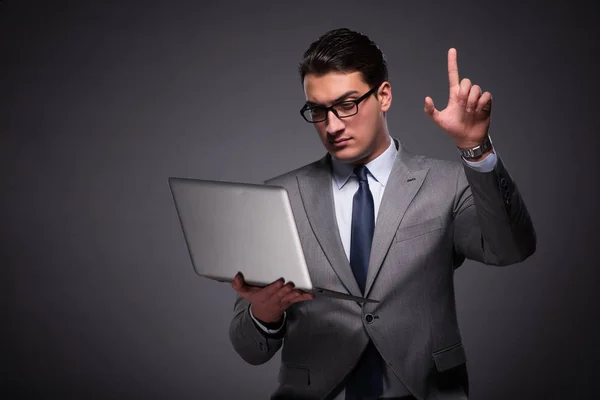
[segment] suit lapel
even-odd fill
[[[413,156],[407,154],[404,150],[400,150],[396,159],[388,180],[381,202],[375,228],[365,291],[365,296],[367,296],[380,269],[399,225],[408,207],[422,185],[429,169],[419,170],[416,161]]]
[[[316,237],[328,260],[339,278],[350,294],[357,296],[361,296],[360,290],[353,274],[342,244],[336,219],[332,188],[331,168],[328,155],[310,171],[305,175],[298,176],[299,190],[309,222]]]

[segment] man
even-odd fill
[[[345,29],[327,32],[307,49],[299,69],[307,102],[301,111],[303,118],[313,124],[328,154],[320,160],[265,182],[284,187],[288,191],[312,279],[315,285],[380,301],[363,304],[345,300],[312,298],[280,280],[264,288],[248,286],[239,274],[231,284],[238,294],[229,336],[236,351],[250,364],[266,363],[281,348],[280,384],[272,399],[368,399],[385,398],[426,399],[465,399],[468,394],[466,359],[457,322],[452,274],[467,258],[491,265],[507,265],[523,261],[535,251],[536,239],[530,217],[515,184],[492,145],[489,135],[492,95],[466,79],[459,80],[456,50],[448,51],[449,99],[445,110],[437,111],[430,96],[425,99],[424,112],[453,139],[459,150],[456,162],[437,160],[409,153],[388,131],[386,116],[392,101],[392,89],[387,77],[387,67],[381,50],[365,35]]]

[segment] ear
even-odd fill
[[[391,84],[386,81],[381,84],[377,92],[378,98],[380,104],[380,108],[383,113],[387,112],[391,106],[392,100],[392,91]]]

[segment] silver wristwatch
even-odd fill
[[[492,144],[491,137],[488,135],[483,143],[478,146],[469,149],[459,148],[458,149],[460,152],[462,157],[468,160],[470,159],[474,159],[479,157],[488,151],[492,148]]]

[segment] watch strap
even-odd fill
[[[490,136],[488,135],[483,143],[475,147],[466,149],[457,147],[462,157],[468,160],[477,158],[484,154],[491,149],[493,145]]]

